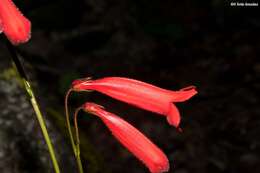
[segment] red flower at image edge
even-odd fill
[[[112,133],[114,137],[132,153],[148,167],[151,173],[156,173],[167,172],[169,169],[169,162],[167,156],[154,144],[150,140],[134,127],[130,124],[121,118],[116,115],[111,113],[104,110],[103,107],[94,103],[87,103],[83,105],[83,110],[89,113],[93,114],[97,116],[102,120]]]
[[[23,15],[11,0],[0,0],[0,32],[3,32],[7,37],[12,44],[17,45],[21,43],[27,42],[30,38],[31,32],[31,24],[29,20],[25,17]]]
[[[180,114],[177,108],[173,103],[176,102],[182,102],[187,100],[194,96],[197,92],[194,86],[184,88],[178,91],[172,91],[160,88],[150,84],[135,80],[126,78],[118,77],[108,77],[100,79],[95,80],[85,79],[87,80],[82,79],[76,80],[72,83],[72,89],[75,91],[79,91],[94,90],[100,92],[109,96],[113,98],[130,104],[140,108],[166,116],[169,123],[170,124],[178,128],[181,119]]]

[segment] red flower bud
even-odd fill
[[[72,85],[72,89],[76,91],[93,90],[100,92],[107,95],[111,97],[138,107],[143,109],[167,116],[167,119],[170,124],[178,128],[180,121],[180,115],[178,110],[172,102],[182,102],[187,100],[196,94],[197,92],[194,86],[184,88],[178,91],[172,91],[164,89],[139,81],[131,79],[118,77],[107,77],[102,79],[94,80],[87,79],[85,80],[75,80]]]
[[[21,43],[27,42],[30,38],[31,28],[31,24],[29,20],[25,17],[23,15],[11,0],[0,0],[0,32],[3,31],[12,44],[17,45]]]
[[[150,140],[134,127],[121,118],[116,115],[111,113],[104,110],[103,107],[94,103],[87,103],[83,105],[83,109],[88,112],[97,116],[102,120],[112,133],[117,140],[139,159],[149,168],[150,172],[155,173],[167,172],[169,169],[169,163],[166,155],[154,144]]]

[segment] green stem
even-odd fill
[[[68,99],[70,94],[73,90],[71,89],[70,88],[66,94],[65,99],[65,110],[66,118],[67,128],[69,133],[70,139],[74,154],[75,155],[78,167],[78,169],[79,173],[83,173],[83,169],[81,160],[80,155],[80,149],[78,141],[76,146],[76,144],[75,144],[73,135],[72,130],[70,123],[69,113],[68,106]],[[79,140],[78,137],[78,133],[76,132],[77,141]],[[77,131],[78,131],[77,127],[76,130]]]
[[[76,158],[79,172],[82,173],[83,173],[83,169],[81,161],[80,153],[80,149],[78,145],[77,148],[77,153]]]
[[[47,130],[42,114],[39,108],[39,106],[34,95],[34,93],[32,89],[28,80],[27,79],[26,74],[20,61],[17,54],[15,49],[12,45],[8,40],[7,38],[4,38],[6,42],[6,45],[11,55],[11,58],[14,63],[14,65],[19,74],[27,93],[30,97],[30,100],[37,117],[41,129],[48,148],[51,158],[52,162],[54,167],[55,173],[60,173],[59,165],[58,164],[53,147],[49,136]]]
[[[80,156],[80,140],[78,127],[77,118],[79,112],[82,108],[80,107],[76,109],[74,115],[74,123],[75,129],[76,139],[76,143],[77,157],[77,162],[81,161]]]
[[[29,82],[24,79],[23,78],[23,83],[25,87],[27,92],[30,96],[31,97],[30,100],[37,117],[39,123],[45,140],[48,147],[49,152],[51,157],[55,172],[56,173],[60,173],[59,165],[58,164],[53,147],[51,141],[50,137],[49,137],[47,129],[41,112],[39,108],[39,106],[35,98],[32,88],[30,86]]]

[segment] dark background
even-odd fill
[[[121,116],[134,125],[144,133],[165,152],[169,159],[171,167],[170,172],[181,173],[191,172],[196,173],[229,173],[260,172],[260,111],[259,107],[260,69],[259,55],[260,45],[259,35],[260,23],[257,13],[258,7],[231,7],[229,1],[211,0],[206,2],[162,0],[76,0],[72,1],[58,0],[39,0],[35,1],[27,0],[20,1],[16,0],[17,5],[32,22],[32,39],[27,43],[17,47],[18,52],[22,55],[25,60],[26,71],[33,76],[31,80],[35,82],[35,89],[38,94],[38,98],[44,110],[55,110],[58,115],[63,118],[63,101],[65,93],[73,79],[88,77],[96,78],[110,76],[121,76],[141,80],[168,89],[177,90],[190,85],[196,85],[199,93],[189,101],[177,104],[182,116],[182,123],[183,133],[178,133],[175,128],[169,126],[164,117],[129,106],[97,93],[88,93],[74,94],[70,101],[72,107],[76,107],[87,101],[93,101],[106,107],[106,109]],[[116,172],[135,173],[148,172],[146,168],[114,139],[101,121],[95,117],[82,113],[79,118],[82,140],[88,141],[86,146],[82,143],[85,172]],[[48,117],[61,134],[65,135],[60,128],[58,119],[48,112]],[[21,168],[24,172],[36,172],[38,167],[32,165],[33,169]],[[1,44],[0,55],[5,47]],[[4,61],[9,61],[7,52]],[[64,138],[69,147],[69,138]],[[67,165],[63,164],[64,170]]]

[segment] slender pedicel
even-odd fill
[[[67,128],[69,133],[70,141],[72,146],[73,152],[75,156],[77,163],[79,173],[84,173],[83,168],[80,156],[80,150],[78,142],[77,145],[75,144],[73,135],[72,130],[70,123],[70,120],[68,106],[68,99],[72,91],[72,89],[69,89],[66,94],[65,99],[65,110],[66,120]],[[77,135],[77,132],[76,133]]]

